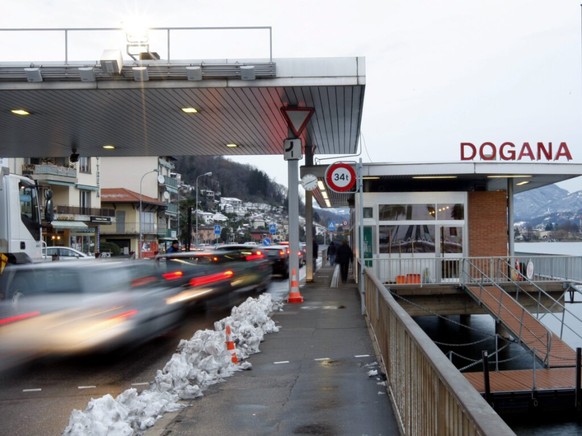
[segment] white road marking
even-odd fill
[[[32,388],[30,389],[23,389],[22,392],[39,392],[43,390],[40,388]]]
[[[80,390],[87,389],[94,389],[97,387],[94,385],[90,385],[86,386],[78,386],[79,391]]]
[[[278,361],[273,363],[276,365],[281,364],[287,364],[291,362],[289,361]]]

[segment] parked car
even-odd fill
[[[39,264],[17,265],[6,267],[0,278],[0,362],[8,362],[48,355],[72,354],[99,351],[109,351],[141,343],[165,332],[176,326],[182,315],[183,307],[171,301],[176,291],[160,277],[152,261],[116,261],[104,260],[91,262],[48,262]]]
[[[270,245],[262,248],[266,254],[271,263],[272,269],[272,274],[276,275],[280,275],[285,278],[289,278],[289,250],[288,246],[284,245]]]
[[[43,250],[44,252],[43,257],[47,259],[64,260],[93,260],[96,258],[94,256],[90,256],[80,251],[70,247],[58,246],[50,246],[52,247],[47,247]]]

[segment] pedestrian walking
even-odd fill
[[[336,247],[335,242],[331,241],[328,247],[327,251],[327,255],[328,261],[330,266],[333,266],[335,264],[336,254]]]
[[[350,264],[353,260],[353,253],[346,239],[344,239],[339,247],[337,248],[335,261],[340,265],[340,275],[342,283],[346,284],[347,280]]]
[[[319,246],[314,236],[313,240],[312,251],[313,251],[312,256],[313,254],[313,271],[315,272],[317,268],[317,261],[319,249]]]

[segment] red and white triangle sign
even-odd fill
[[[314,108],[306,107],[282,107],[281,111],[288,125],[288,127],[292,130],[296,137],[300,136],[310,119],[314,112]]]

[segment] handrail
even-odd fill
[[[524,344],[531,349],[545,349],[545,355],[542,360],[546,366],[549,362],[551,346],[552,331],[540,322],[539,324],[544,330],[545,339],[529,328],[524,321],[524,317],[530,314],[528,310],[515,299],[510,296],[505,290],[479,267],[466,259],[466,268],[463,268],[464,282],[466,286],[475,285],[479,287],[479,295],[471,294],[477,297],[477,302],[483,305],[483,293],[489,296],[498,303],[496,309],[497,313],[493,313],[498,319],[502,320],[502,310],[508,316],[516,321],[519,325],[519,331],[514,331],[506,322],[506,327],[516,334],[518,342]],[[515,304],[520,308],[519,317],[503,302],[503,297],[510,297],[510,302]],[[487,289],[484,283],[488,286],[493,287],[499,291],[499,298]],[[533,339],[529,341],[524,339],[525,334],[529,334]],[[535,347],[535,343],[541,344],[540,348]],[[510,263],[509,268],[514,268]]]
[[[213,27],[153,27],[146,29],[149,31],[165,31],[167,41],[167,61],[171,62],[171,31],[197,31],[206,30],[210,31],[223,30],[268,30],[269,38],[269,62],[273,61],[273,51],[272,30],[271,26],[217,26]],[[36,27],[32,28],[0,28],[0,32],[62,32],[64,35],[64,59],[65,65],[69,65],[69,34],[76,32],[123,32],[127,35],[126,29],[110,27],[82,28],[65,28],[59,27],[53,28]]]
[[[363,279],[366,317],[385,367],[387,383],[401,428],[401,433],[408,435],[435,434],[456,434],[460,432],[471,435],[511,435],[515,434],[460,372],[454,366],[420,327],[396,301],[385,286],[374,274],[371,268],[365,267]]]
[[[501,282],[501,277],[492,271],[501,272],[501,265],[520,263],[531,260],[535,266],[532,281],[542,283],[568,282],[573,285],[577,284],[582,285],[582,256],[563,256],[551,255],[522,256],[466,257],[462,256],[448,257],[443,257],[432,255],[407,254],[395,256],[378,255],[366,259],[366,263],[380,280],[387,285],[402,284],[397,279],[412,273],[420,277],[421,285],[428,284],[441,284],[460,283],[461,279],[460,271],[464,261],[469,260],[476,264],[483,265],[483,269],[491,270],[491,278]]]
[[[564,304],[554,298],[542,288],[534,281],[530,280],[518,270],[511,265],[508,265],[512,270],[521,280],[517,281],[511,278],[511,275],[506,275],[505,279],[514,286],[521,292],[516,292],[516,300],[519,300],[520,296],[529,298],[537,303],[538,310],[536,314],[539,320],[540,320],[548,315],[556,319],[562,326],[567,328],[569,331],[580,339],[582,339],[582,335],[577,332],[581,329],[575,329],[556,316],[553,309],[557,306],[560,313],[564,314],[568,314],[570,317],[579,322],[582,328],[582,318],[579,317]],[[532,294],[521,285],[526,284],[536,290],[539,295],[536,299]],[[553,303],[548,307],[543,304],[541,296],[542,296]],[[563,332],[562,331],[559,336],[561,340],[563,337]],[[543,308],[543,313],[539,310]]]

